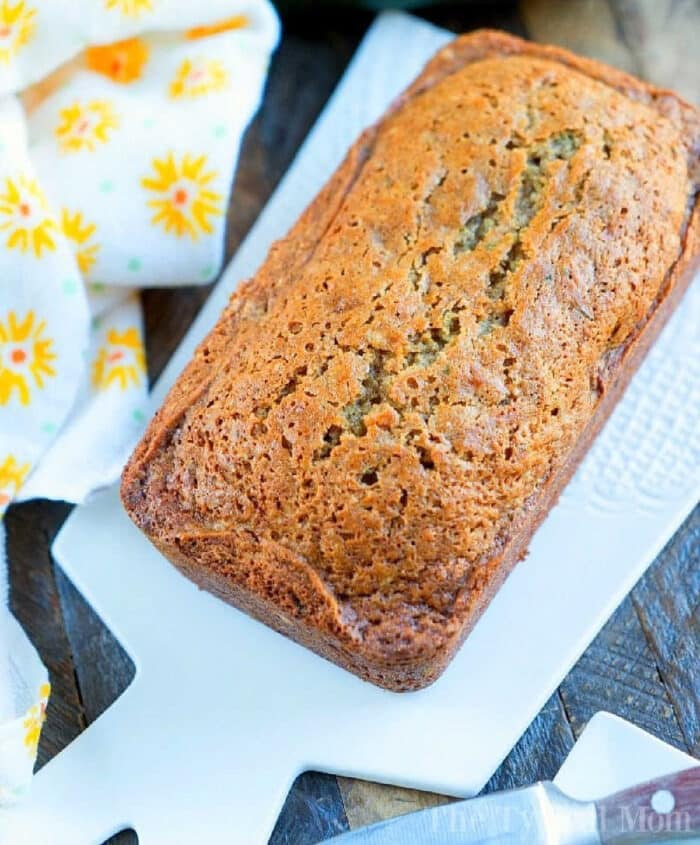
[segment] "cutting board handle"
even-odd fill
[[[602,845],[627,845],[633,843],[676,841],[700,837],[700,766],[650,781],[613,795],[596,803]]]
[[[191,845],[200,839],[210,845],[238,842],[261,844],[267,840],[298,770],[293,761],[281,755],[274,766],[259,767],[259,761],[248,752],[231,761],[232,783],[238,784],[235,790],[227,780],[203,783],[201,788],[217,792],[219,799],[203,816],[199,796],[178,791],[172,782],[177,772],[158,770],[158,744],[148,745],[152,726],[148,720],[148,703],[154,699],[145,689],[139,677],[115,703],[35,776],[29,792],[17,806],[0,811],[0,843],[11,845],[97,845],[125,828],[135,828],[141,845]],[[151,797],[160,791],[166,790],[171,802],[168,812],[153,811]],[[216,816],[218,810],[223,817],[236,819],[223,836],[224,822]]]

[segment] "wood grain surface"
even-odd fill
[[[549,0],[523,0],[521,5],[523,20],[529,36],[537,41],[552,42],[619,67],[624,70],[676,91],[694,103],[700,103],[700,74],[698,70],[698,34],[700,30],[700,4],[695,0],[566,0],[560,3]]]
[[[602,709],[619,714],[678,747],[700,756],[700,511],[698,507],[582,657],[486,786],[485,792],[522,785],[554,775],[591,715]],[[71,509],[65,504],[39,501],[12,507],[7,516],[12,608],[36,645],[51,674],[53,690],[38,755],[41,766],[91,723],[128,685],[134,673],[131,661],[65,576],[53,565],[49,550],[53,537]],[[695,0],[523,0],[522,4],[490,2],[434,7],[418,13],[457,32],[488,25],[567,46],[678,90],[700,103],[700,4]],[[372,18],[369,12],[332,9],[327,12],[284,17],[284,39],[273,61],[264,103],[245,138],[229,216],[227,255],[233,254],[285,170],[334,87]],[[347,829],[449,800],[440,796],[312,772],[297,778],[270,841],[276,845],[309,845]],[[158,375],[209,292],[209,287],[144,292],[150,379]],[[134,832],[124,832],[110,840],[111,845],[133,845],[137,840]]]

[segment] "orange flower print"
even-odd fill
[[[54,238],[57,228],[55,223],[48,213],[48,203],[36,180],[21,176],[16,179],[7,178],[5,184],[5,192],[0,194],[0,231],[8,231],[6,246],[10,249],[18,249],[23,252],[33,251],[36,257],[40,258],[44,249],[52,252],[56,246]]]
[[[250,23],[246,15],[237,15],[212,24],[196,27],[191,29],[186,32],[186,37],[191,40],[199,39],[229,31],[246,27]]]
[[[109,141],[111,132],[119,126],[119,120],[111,104],[103,100],[96,100],[85,104],[77,102],[61,110],[60,115],[60,121],[55,131],[56,138],[63,152],[93,151],[101,144],[105,144]]]
[[[147,44],[141,38],[131,38],[122,41],[107,45],[88,48],[85,53],[85,60],[88,68],[109,78],[116,83],[128,84],[137,80],[141,77],[143,69],[148,60],[149,52]]]
[[[28,752],[32,758],[36,757],[37,750],[42,727],[46,718],[46,708],[51,689],[50,683],[43,683],[39,690],[39,703],[33,706],[28,710],[24,722],[25,732],[24,743]]]
[[[121,332],[114,328],[109,329],[106,338],[106,343],[100,348],[93,364],[92,381],[95,388],[99,390],[106,390],[113,384],[118,384],[122,390],[126,390],[131,385],[139,385],[146,370],[144,348],[139,330],[133,326]]]
[[[100,249],[100,245],[92,240],[97,228],[95,224],[84,221],[82,213],[78,211],[72,213],[64,207],[61,218],[61,229],[63,234],[71,243],[80,270],[83,275],[87,275],[97,260],[97,254]]]
[[[222,196],[211,189],[211,184],[217,177],[216,171],[207,171],[206,157],[202,155],[197,157],[185,154],[179,161],[171,151],[165,159],[152,161],[156,176],[144,178],[141,183],[144,188],[157,195],[147,203],[156,212],[152,219],[153,225],[161,225],[167,233],[173,234],[179,238],[188,236],[195,242],[202,233],[210,234],[214,231],[210,218],[222,215]]]
[[[23,0],[13,3],[12,0],[0,0],[0,64],[6,64],[34,37],[36,10],[27,6]]]
[[[150,11],[153,9],[152,0],[105,0],[105,7],[109,10],[119,10],[124,16],[137,17],[143,12]]]
[[[56,372],[52,364],[58,356],[52,351],[53,341],[44,336],[46,325],[45,320],[37,321],[34,313],[30,309],[20,321],[14,311],[9,312],[5,321],[0,321],[0,405],[7,405],[16,392],[21,405],[29,405],[31,400],[31,386],[42,389],[46,378],[55,376]]]
[[[169,93],[172,98],[197,97],[212,92],[224,90],[227,86],[228,80],[228,74],[222,62],[218,60],[196,58],[194,59],[185,59],[180,66],[175,77],[170,86]]]
[[[0,514],[18,492],[24,481],[29,471],[30,467],[29,463],[19,464],[13,455],[8,454],[2,463],[0,463]]]

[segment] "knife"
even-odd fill
[[[504,845],[641,845],[667,842],[700,843],[700,766],[649,781],[595,802],[583,802],[571,799],[550,782],[540,782],[530,787],[449,804],[405,815],[335,837],[327,841],[336,845]]]

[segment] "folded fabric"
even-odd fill
[[[147,384],[139,287],[162,285],[203,284],[213,279],[221,268],[229,196],[242,133],[259,103],[270,55],[278,39],[278,19],[267,0],[67,0],[0,0],[0,517],[11,501],[42,496],[80,502],[93,490],[114,481],[144,425]],[[33,765],[37,742],[20,741],[21,728],[31,712],[43,716],[48,682],[32,648],[18,645],[19,635],[0,590],[0,802],[17,795]],[[6,581],[4,557],[0,557],[0,585]],[[18,747],[25,756],[17,763]]]

